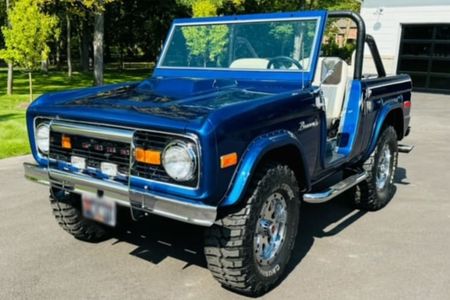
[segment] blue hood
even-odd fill
[[[78,119],[87,121],[136,125],[158,126],[162,123],[176,125],[171,127],[185,128],[189,125],[195,127],[203,125],[211,113],[217,112],[226,107],[235,106],[238,111],[240,106],[254,106],[256,101],[270,98],[280,93],[295,89],[292,85],[288,86],[279,84],[256,82],[240,82],[228,80],[197,79],[187,78],[152,78],[139,83],[124,84],[85,89],[44,95],[33,103],[29,109],[29,113],[36,115],[44,115],[55,116],[65,119]]]

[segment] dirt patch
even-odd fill
[[[22,102],[18,104],[17,107],[17,108],[22,109],[27,109],[30,104],[31,103],[26,102]]]

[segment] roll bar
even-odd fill
[[[347,11],[332,11],[328,13],[328,18],[349,18],[355,22],[357,27],[357,36],[356,51],[355,62],[354,75],[354,79],[362,79],[362,66],[364,54],[364,46],[366,35],[366,31],[365,24],[361,16],[355,12]]]
[[[379,78],[386,76],[385,70],[377,47],[374,38],[370,35],[366,35],[366,30],[365,23],[361,16],[357,13],[349,11],[332,11],[328,13],[328,18],[349,18],[354,21],[357,27],[357,34],[356,53],[355,58],[354,79],[358,80],[362,78],[362,70],[364,55],[364,46],[366,42],[368,45],[375,63]]]

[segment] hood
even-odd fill
[[[137,112],[141,114],[186,121],[203,119],[210,113],[226,106],[257,100],[274,95],[262,87],[258,88],[249,84],[241,85],[234,81],[225,80],[195,79],[178,79],[169,78],[165,79],[150,79],[142,82],[117,86],[113,86],[109,89],[94,90],[90,93],[81,95],[53,95],[54,100],[52,106],[61,110],[68,109],[72,110],[76,108],[83,109],[116,110]]]
[[[78,120],[109,124],[125,125],[139,127],[161,129],[175,129],[183,131],[188,127],[194,130],[202,128],[207,122],[209,117],[215,124],[219,118],[224,118],[231,113],[235,114],[245,110],[252,109],[261,104],[274,99],[282,93],[295,90],[295,86],[272,82],[253,81],[239,82],[232,80],[221,80],[186,78],[152,78],[142,82],[99,87],[49,94],[43,96],[35,101],[29,108],[28,112],[30,117],[47,115],[63,119]]]

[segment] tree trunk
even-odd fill
[[[60,41],[56,43],[56,66],[58,70],[61,68],[61,53],[62,45],[61,45],[62,43]]]
[[[8,62],[8,66],[7,85],[7,94],[8,96],[12,95],[13,91],[13,64],[12,62]],[[9,0],[6,0],[6,6],[7,14],[9,11],[9,4],[10,6]],[[7,26],[10,26],[9,21],[7,18]]]
[[[8,68],[7,85],[7,95],[10,96],[12,95],[13,91],[13,65],[12,63],[8,63]]]
[[[30,104],[33,100],[33,93],[32,78],[32,73],[30,72],[28,72],[29,78],[29,98]]]
[[[44,59],[46,60],[42,60],[41,63],[41,68],[42,72],[47,73],[48,73],[48,59]]]
[[[71,21],[68,13],[66,11],[66,21],[67,39],[67,61],[68,73],[68,77],[71,78],[72,76],[72,68],[71,49]]]
[[[98,86],[103,85],[104,81],[103,74],[104,67],[103,58],[103,51],[104,29],[104,12],[97,12],[95,15],[94,36],[94,40],[93,44],[94,50],[94,83]]]
[[[87,30],[87,23],[86,21],[82,21],[82,26],[80,42],[81,42],[81,51],[80,55],[81,61],[81,68],[83,72],[88,72],[89,70],[89,34]]]

